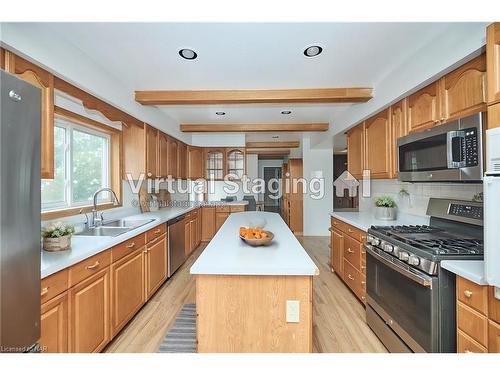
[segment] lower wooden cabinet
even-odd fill
[[[228,212],[216,212],[215,215],[215,227],[217,232],[224,223],[225,221],[229,216],[231,214]]]
[[[206,242],[210,241],[213,237],[216,231],[215,214],[215,207],[207,207],[201,207],[201,241]]]
[[[111,329],[113,337],[129,321],[142,306],[145,301],[145,256],[143,247],[122,258],[111,266]]]
[[[98,352],[102,350],[110,340],[110,272],[108,267],[78,284],[69,291],[69,352],[85,353]]]
[[[65,292],[49,301],[45,303],[41,306],[41,336],[39,341],[40,347],[42,353],[64,353],[68,352],[68,293]]]
[[[500,325],[495,322],[491,320],[489,322],[488,332],[489,338],[488,344],[489,352],[492,353],[500,353]]]
[[[149,299],[167,278],[167,248],[166,235],[162,235],[146,245],[145,253],[146,257],[146,299]]]
[[[336,273],[339,277],[343,278],[343,264],[344,242],[344,235],[338,229],[331,228],[331,263],[332,271]]]
[[[476,342],[471,338],[464,333],[460,331],[458,331],[457,336],[457,352],[460,353],[487,353],[487,349]]]

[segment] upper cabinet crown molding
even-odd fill
[[[190,90],[186,91],[174,90],[167,90],[135,91],[135,100],[144,105],[181,105],[204,104],[242,104],[265,103],[355,103],[366,102],[373,97],[373,88],[355,88],[313,88],[307,89],[235,90]]]
[[[486,46],[487,62],[487,66],[488,96],[487,100],[489,105],[500,102],[500,22],[495,22],[488,26],[487,31],[487,42]]]
[[[215,132],[219,133],[224,132],[289,132],[314,131],[327,131],[329,128],[329,123],[306,123],[302,124],[181,124],[180,128],[182,132]]]
[[[9,51],[2,50],[4,57],[4,68],[10,73],[17,76],[22,79],[41,89],[41,174],[41,178],[46,179],[54,179],[54,77],[51,73],[20,57]]]

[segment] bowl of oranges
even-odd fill
[[[241,239],[251,246],[264,246],[269,245],[272,241],[274,237],[273,233],[265,230],[260,227],[240,227],[239,231],[239,235]]]

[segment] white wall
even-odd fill
[[[324,184],[324,196],[319,199],[314,199],[311,193],[304,194],[303,201],[303,220],[304,230],[303,232],[305,236],[329,236],[328,226],[324,226],[329,220],[333,205],[333,148],[319,149],[312,149],[309,136],[304,136],[302,141],[303,163],[303,178],[307,181],[314,177],[323,178]]]
[[[259,176],[258,165],[258,155],[256,154],[248,154],[246,157],[246,173],[249,179],[254,179],[258,177]]]
[[[192,145],[196,146],[205,147],[245,147],[246,141],[245,133],[225,134],[215,133],[217,134],[193,134],[191,139]]]
[[[185,142],[191,142],[191,136],[181,133],[177,122],[155,107],[141,105],[135,102],[133,93],[135,88],[126,86],[120,77],[115,77],[112,72],[106,70],[106,67],[85,54],[75,46],[53,31],[46,25],[38,23],[0,23],[0,37],[1,45],[15,52],[21,56],[43,67],[57,76],[109,103],[139,119]]]
[[[374,207],[374,202],[376,198],[382,195],[387,195],[392,197],[396,202],[400,212],[422,216],[426,215],[427,206],[430,198],[441,198],[465,200],[472,200],[475,194],[483,192],[483,184],[477,184],[441,183],[413,183],[401,182],[397,180],[373,180],[370,187],[371,193],[371,197],[367,198],[360,197],[360,202],[359,211],[371,211]],[[400,195],[401,188],[407,189],[409,197]]]

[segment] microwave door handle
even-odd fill
[[[367,252],[379,261],[385,265],[393,270],[414,281],[427,288],[432,289],[432,278],[417,271],[410,270],[400,267],[384,257],[380,255],[375,251],[373,250],[372,246],[364,244],[364,247]]]
[[[449,169],[453,169],[462,168],[466,166],[465,155],[463,152],[463,147],[465,140],[465,131],[451,131],[447,133],[447,165]],[[457,161],[455,150],[457,151],[459,156]],[[458,145],[454,142],[457,138],[459,141]]]

